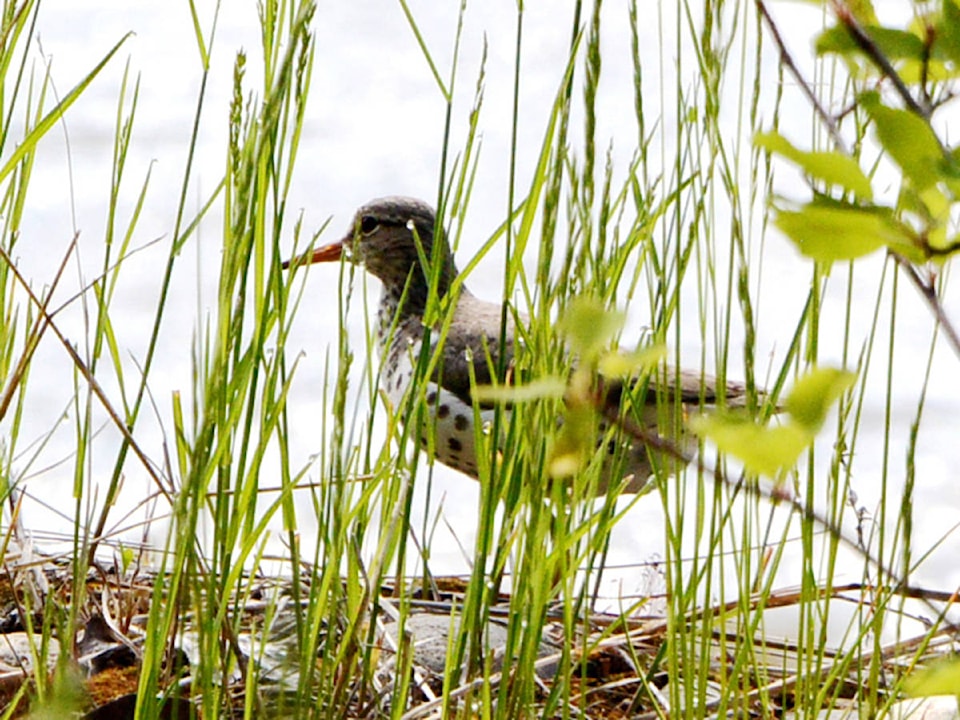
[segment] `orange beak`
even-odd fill
[[[322,262],[329,262],[338,261],[342,258],[343,245],[343,241],[338,241],[316,249],[310,253],[305,254],[283,262],[281,266],[285,269],[291,267],[295,268],[303,265],[307,265]]]

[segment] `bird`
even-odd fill
[[[497,375],[512,371],[519,343],[514,319],[500,304],[478,298],[461,282],[453,254],[443,229],[437,226],[435,210],[428,204],[412,197],[390,196],[375,199],[358,208],[344,237],[284,262],[283,269],[344,259],[361,266],[383,284],[376,319],[376,341],[382,364],[380,384],[391,407],[401,408],[414,375],[425,339],[429,337],[431,355],[442,341],[439,360],[425,390],[428,421],[417,433],[421,449],[431,451],[437,461],[477,480],[480,475],[476,444],[474,388],[507,379]],[[669,445],[657,433],[657,387],[646,381],[641,392],[644,407],[638,433],[624,441],[627,446],[623,463],[603,474],[596,494],[605,494],[611,481],[622,494],[643,491],[655,469],[650,457]],[[701,372],[683,371],[663,373],[668,401],[679,395],[683,408],[692,403],[717,403],[717,381]],[[446,334],[427,327],[424,316],[432,289],[440,300],[457,292]],[[606,381],[599,384],[600,415],[615,423],[620,406],[629,394],[623,382]],[[723,395],[727,406],[745,405],[747,389],[742,383],[726,382]],[[496,409],[491,404],[477,404],[483,427],[490,428]],[[608,454],[617,454],[619,447],[615,441],[606,441]],[[683,448],[669,454],[684,461],[690,458]],[[597,436],[603,437],[607,422],[599,422]]]

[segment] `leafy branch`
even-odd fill
[[[776,208],[776,226],[796,244],[801,253],[821,264],[825,272],[834,261],[852,261],[884,248],[926,301],[956,355],[960,358],[960,334],[943,308],[937,286],[940,266],[960,251],[960,239],[951,220],[960,208],[960,147],[951,147],[938,134],[933,124],[934,115],[956,96],[953,87],[960,74],[960,7],[955,0],[942,0],[903,29],[880,26],[869,2],[854,5],[838,0],[830,2],[837,23],[820,34],[815,45],[818,56],[835,55],[846,62],[856,90],[854,116],[865,120],[875,139],[878,158],[856,156],[846,149],[837,118],[830,114],[818,100],[811,83],[803,78],[763,0],[757,0],[758,10],[779,49],[783,64],[796,79],[830,136],[834,150],[810,151],[797,148],[776,131],[756,136],[757,146],[794,164],[808,177],[814,196],[806,203],[780,199]],[[871,179],[881,161],[889,161],[898,173],[900,184],[896,201],[889,204],[874,200]]]

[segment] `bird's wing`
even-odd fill
[[[670,391],[675,393],[678,388],[682,402],[698,403],[702,398],[705,403],[712,404],[720,398],[719,383],[716,377],[704,374],[699,371],[685,370],[675,373],[671,368],[665,373]],[[745,401],[746,387],[742,382],[726,381],[723,396],[728,407],[741,405]]]
[[[509,374],[514,358],[515,329],[512,320],[508,317],[504,342],[501,349],[501,306],[480,300],[471,295],[465,293],[460,296],[456,315],[445,339],[442,359],[433,378],[445,389],[455,394],[467,404],[471,403],[471,373],[476,386],[493,384],[495,378],[503,383],[506,377],[497,377],[498,369],[504,367],[504,376]]]
[[[506,331],[501,339],[502,306],[484,301],[465,291],[459,298],[457,311],[445,340],[442,361],[438,365],[433,379],[466,403],[471,404],[471,375],[476,386],[508,382],[513,370],[514,356],[517,339],[512,316],[507,315]],[[662,376],[667,399],[674,399],[679,394],[680,402],[694,404],[702,401],[709,406],[717,402],[719,385],[716,378],[697,371],[668,368]],[[727,381],[723,395],[728,407],[742,406],[746,399],[746,386],[741,383]],[[619,404],[625,388],[621,380],[608,380],[603,383],[602,394],[605,404]],[[654,378],[647,377],[628,382],[631,392],[645,389],[647,402],[656,403],[657,386]],[[496,377],[501,366],[504,370],[502,377]]]
[[[714,377],[697,371],[680,369],[679,373],[672,368],[667,368],[663,375],[658,377],[645,376],[628,382],[631,392],[643,391],[645,403],[656,403],[657,393],[663,391],[667,402],[680,398],[681,403],[714,405],[719,399],[719,381]],[[728,381],[725,385],[723,396],[726,407],[742,407],[746,401],[746,387],[743,383]],[[602,386],[604,402],[608,404],[620,404],[625,387],[623,380],[606,380]]]

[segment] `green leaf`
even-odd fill
[[[952,658],[932,664],[928,667],[915,672],[906,679],[905,690],[910,695],[924,697],[939,695],[955,695],[960,694],[960,659]]]
[[[591,361],[613,340],[623,327],[625,320],[625,314],[606,308],[599,299],[589,296],[582,296],[573,299],[557,325],[565,335],[572,349],[583,358]]]
[[[903,211],[910,213],[915,216],[922,227],[922,234],[927,246],[934,249],[942,249],[946,247],[946,238],[947,228],[950,221],[951,202],[938,185],[932,185],[922,191],[918,191],[910,185],[906,185],[901,190],[898,206]]]
[[[846,0],[845,5],[847,9],[860,24],[865,25],[875,25],[878,21],[876,13],[871,0]]]
[[[562,398],[566,390],[566,383],[563,379],[553,376],[547,376],[522,385],[484,385],[475,387],[472,392],[472,398],[478,402],[489,403],[515,403],[547,398]]]
[[[925,224],[942,223],[948,221],[951,207],[951,202],[938,186],[933,185],[921,191],[909,186],[902,189],[897,203],[901,211],[906,211],[915,215]]]
[[[782,156],[796,164],[807,174],[830,185],[836,185],[864,200],[872,200],[872,189],[869,180],[854,159],[837,152],[821,152],[803,151],[796,148],[780,134],[775,132],[757,134],[753,141],[755,145],[768,151]]]
[[[906,85],[917,85],[924,83],[937,85],[960,77],[960,69],[950,61],[931,57],[927,62],[911,61],[904,63],[902,68],[898,68],[898,73]]]
[[[786,410],[791,415],[787,423],[772,427],[761,425],[742,416],[729,414],[701,415],[688,423],[693,431],[714,443],[720,451],[733,456],[741,461],[749,472],[766,475],[777,479],[786,471],[796,465],[801,453],[811,445],[826,416],[828,409],[856,380],[856,374],[833,368],[822,368],[811,371],[797,381],[786,402]]]
[[[0,182],[6,179],[26,154],[33,151],[39,141],[55,124],[82,94],[117,52],[121,46],[133,33],[126,33],[89,73],[75,86],[33,127],[29,131],[0,169]]]
[[[960,233],[949,238],[945,238],[943,247],[938,249],[944,250],[949,249],[951,252],[935,256],[934,260],[941,263],[946,261],[948,258],[960,255]]]
[[[960,7],[955,0],[943,0],[943,8],[941,17],[934,27],[934,39],[932,54],[937,57],[942,57],[960,66]]]
[[[629,353],[613,352],[604,354],[600,359],[598,369],[601,375],[610,378],[624,378],[633,377],[653,370],[666,356],[666,347],[660,343]]]
[[[914,33],[873,25],[862,25],[861,27],[881,52],[891,61],[911,60],[922,61],[925,57],[924,41]],[[815,49],[818,55],[833,53],[847,56],[864,54],[860,47],[844,26],[838,25],[826,30],[819,35],[815,42]]]
[[[811,433],[817,433],[825,420],[830,406],[844,393],[853,386],[856,380],[856,374],[842,369],[827,367],[812,370],[797,380],[785,403],[785,408],[797,424]]]
[[[189,0],[189,6],[194,29],[196,43],[200,53],[202,65],[205,71],[209,69],[209,59],[210,61],[209,49],[204,39],[200,20],[196,7],[195,0]]]
[[[562,479],[576,474],[590,457],[595,448],[596,434],[596,414],[592,407],[585,405],[577,405],[568,409],[564,416],[564,421],[551,450],[548,462],[548,472],[553,479]]]
[[[702,415],[692,419],[689,424],[693,431],[714,443],[719,450],[740,460],[749,473],[766,475],[776,479],[786,471],[795,466],[801,453],[812,443],[815,436],[802,426],[789,422],[784,425],[769,427],[733,415]]]
[[[803,255],[822,262],[857,259],[886,246],[913,259],[919,255],[914,239],[908,228],[900,224],[888,213],[846,205],[826,205],[811,203],[796,211],[779,211],[774,224],[795,243]]]
[[[943,151],[936,135],[926,120],[909,111],[887,107],[881,104],[876,93],[871,92],[861,95],[861,103],[873,120],[877,138],[884,149],[900,167],[904,174],[914,186],[921,190],[939,180],[945,160]]]
[[[121,544],[120,548],[121,566],[124,571],[128,570],[132,565],[136,557],[132,548],[125,546]]]

